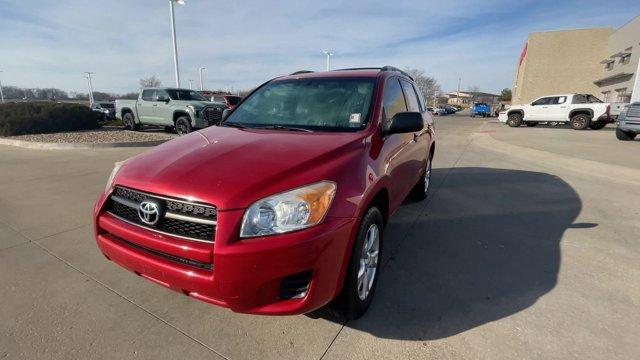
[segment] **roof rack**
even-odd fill
[[[307,70],[301,70],[294,72],[289,75],[296,75],[300,74],[313,73],[313,71]]]
[[[365,67],[353,68],[337,69],[333,71],[340,71],[361,70],[370,70],[389,71],[399,72],[402,74],[408,77],[412,80],[414,80],[413,77],[404,71],[400,69],[393,66],[385,65],[387,66],[379,67]]]

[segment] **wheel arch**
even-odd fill
[[[188,117],[191,124],[193,121],[191,118],[191,117],[187,111],[183,110],[176,110],[173,112],[173,116],[172,121],[174,125],[179,117],[185,116]]]
[[[523,118],[524,120],[524,110],[520,109],[512,109],[514,110],[510,110],[507,112],[507,116],[511,116],[510,115],[515,113],[519,113]]]
[[[590,117],[591,118],[593,118],[594,114],[593,110],[589,108],[578,108],[570,111],[569,115],[569,119],[570,119],[576,115],[583,114],[584,114]]]

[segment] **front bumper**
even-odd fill
[[[307,313],[324,305],[337,295],[341,288],[345,260],[358,222],[351,218],[328,218],[320,225],[300,231],[261,238],[236,239],[243,210],[219,211],[215,243],[196,242],[161,234],[123,221],[105,212],[98,211],[95,220],[95,234],[99,248],[107,258],[142,277],[191,297],[239,312],[257,314],[279,315]],[[291,275],[309,271],[313,273],[305,297],[290,299],[280,299],[282,279]],[[188,260],[192,263],[177,261],[175,258]]]
[[[640,133],[640,118],[636,119],[630,119],[626,118],[626,119],[618,121],[616,123],[617,128],[624,131],[631,132]]]

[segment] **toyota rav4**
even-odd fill
[[[206,128],[173,140],[115,166],[105,189],[94,207],[95,234],[99,248],[108,259],[144,278],[194,298],[240,312],[256,314],[303,314],[328,305],[349,320],[361,316],[370,304],[380,277],[385,225],[407,196],[423,201],[428,195],[435,144],[434,125],[419,90],[409,75],[393,67],[350,69],[321,72],[302,71],[268,81],[256,89],[217,126]]]

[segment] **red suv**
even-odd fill
[[[388,66],[381,68],[349,69],[326,72],[300,72],[268,81],[255,90],[218,125],[173,140],[116,165],[94,209],[95,233],[98,245],[107,258],[140,276],[189,296],[239,312],[258,314],[299,314],[309,312],[329,304],[349,319],[361,317],[371,302],[381,270],[381,255],[384,250],[383,230],[389,219],[407,196],[421,201],[427,197],[430,181],[435,132],[432,119],[412,78],[400,70]]]

